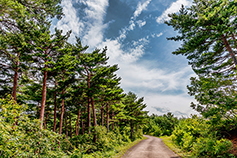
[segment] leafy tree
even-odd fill
[[[148,117],[148,122],[144,127],[143,129],[144,133],[151,135],[158,136],[166,135],[169,136],[171,135],[175,127],[178,123],[179,122],[178,120],[173,114],[169,112],[170,113],[165,114],[161,116],[155,115],[154,114]]]
[[[148,111],[144,111],[145,107],[146,109],[146,104],[143,103],[144,99],[142,96],[142,98],[138,98],[135,93],[129,92],[125,97],[122,102],[125,106],[124,109],[124,113],[125,119],[121,120],[122,121],[126,123],[126,124],[130,124],[130,138],[133,139],[134,139],[134,127],[136,127],[138,125],[143,125],[145,124]]]
[[[1,9],[0,12],[1,15],[0,18],[1,29],[0,27],[0,42],[1,54],[0,67],[3,72],[3,78],[1,86],[4,92],[2,93],[9,93],[9,82],[12,82],[12,95],[16,101],[17,82],[19,73],[25,69],[25,61],[27,57],[27,53],[32,49],[33,38],[30,32],[37,28],[47,25],[50,23],[48,19],[50,17],[52,18],[57,15],[57,18],[61,18],[62,14],[62,9],[59,4],[60,0],[53,1],[53,0],[46,1],[42,0],[36,1],[35,0],[27,1],[17,0],[19,1],[8,0],[4,0],[0,2]],[[11,75],[13,71],[14,75]]]
[[[201,74],[203,75],[207,74],[214,75],[220,73],[225,75],[229,75],[235,73],[237,62],[235,54],[236,44],[236,24],[237,18],[236,1],[232,1],[222,0],[218,1],[214,0],[194,0],[194,4],[189,8],[184,8],[183,5],[178,14],[170,14],[171,20],[166,22],[167,25],[172,27],[180,33],[176,37],[168,38],[169,40],[182,41],[184,42],[180,48],[173,52],[173,54],[179,55],[179,54],[187,56],[189,63],[197,74]]]
[[[233,110],[236,109],[235,103],[236,97],[235,91],[236,89],[236,65],[237,67],[236,52],[237,45],[236,36],[237,11],[236,6],[237,2],[235,1],[219,0],[221,1],[213,0],[194,0],[194,3],[191,7],[187,8],[182,7],[178,13],[170,14],[171,20],[166,22],[166,24],[172,27],[180,33],[176,37],[168,38],[169,40],[184,41],[180,48],[173,52],[173,54],[178,55],[180,54],[186,56],[195,73],[198,75],[198,78],[191,78],[191,86],[188,86],[189,92],[190,95],[194,96],[199,103],[197,104],[192,103],[192,107],[203,114],[204,117],[212,118],[216,121],[221,119],[223,117],[228,117],[227,115],[233,116]]]
[[[191,78],[191,84],[192,85],[188,86],[189,93],[191,96],[195,96],[195,99],[199,102],[197,103],[193,103],[192,102],[191,107],[201,113],[205,118],[209,118],[212,122],[213,120],[213,125],[218,125],[222,119],[228,119],[230,120],[235,117],[236,113],[236,105],[237,101],[236,94],[236,86],[235,82],[226,77],[220,76],[222,77],[208,77]],[[232,128],[236,128],[237,127],[233,127],[228,129],[231,130]]]

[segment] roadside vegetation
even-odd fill
[[[134,141],[143,138],[142,128],[146,122],[147,112],[145,110],[144,97],[138,98],[136,94],[130,92],[126,94],[120,86],[120,82],[121,78],[116,75],[116,71],[119,69],[118,65],[108,65],[108,60],[106,47],[101,50],[97,49],[91,52],[87,52],[88,46],[82,46],[80,39],[77,36],[72,44],[68,40],[72,31],[65,32],[57,29],[51,33],[50,29],[51,25],[51,19],[56,18],[61,19],[63,15],[62,9],[60,4],[61,0],[1,0],[0,6],[0,84],[0,157],[94,157],[110,157],[118,153],[123,146],[127,146]]]
[[[195,97],[197,103],[191,103],[191,107],[195,110],[200,113],[200,116],[192,116],[189,118],[180,118],[178,122],[174,127],[164,126],[162,122],[150,130],[147,127],[147,132],[157,136],[166,135],[170,137],[174,144],[193,157],[236,157],[237,119],[236,107],[237,103],[236,92],[236,83],[237,67],[236,50],[237,46],[236,35],[237,10],[236,8],[237,2],[234,0],[194,0],[192,5],[186,8],[182,6],[178,13],[169,14],[170,20],[164,22],[178,32],[177,36],[168,38],[168,40],[180,41],[183,44],[172,54],[186,56],[189,64],[198,77],[191,77],[191,84],[187,86],[189,95]],[[166,120],[169,126],[171,121],[166,119],[166,115],[161,119],[161,116],[150,117],[151,121],[149,126],[155,126],[153,122],[156,120]],[[172,132],[164,132],[171,131],[172,128]]]

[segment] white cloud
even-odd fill
[[[181,7],[181,5],[188,6],[189,6],[193,3],[189,0],[177,0],[177,1],[172,3],[170,7],[163,12],[162,15],[158,17],[156,21],[158,21],[156,22],[160,24],[163,23],[165,21],[169,20],[168,14],[174,13],[178,12]]]
[[[74,36],[79,35],[79,30],[82,30],[84,28],[84,24],[81,22],[80,21],[79,17],[77,17],[75,8],[73,7],[72,2],[71,0],[63,0],[61,4],[63,8],[63,11],[65,15],[60,21],[58,21],[56,25],[51,27],[56,27],[64,31],[64,33],[70,30],[72,30],[72,32],[71,37],[74,38]],[[70,42],[72,42],[71,40]]]
[[[138,20],[137,23],[140,28],[146,24],[146,21]]]
[[[103,35],[105,28],[107,28],[108,25],[103,23],[104,21],[104,16],[105,18],[107,8],[109,4],[108,0],[91,0],[89,1],[84,1],[84,2],[87,6],[87,8],[85,10],[86,15],[85,19],[87,19],[86,25],[87,29],[83,31],[87,31],[86,32],[83,38],[82,42],[87,44],[88,45],[92,48],[97,47],[99,43],[103,40]]]
[[[85,18],[84,16],[81,20],[77,15],[77,10],[73,7],[72,2],[72,0],[63,0],[62,3],[63,11],[65,15],[62,20],[58,21],[56,25],[52,27],[56,27],[65,31],[73,30],[72,31],[71,40],[68,40],[73,43],[75,42],[74,37],[74,36],[78,36],[82,38],[82,43],[86,43],[85,44],[90,46],[89,49],[93,49],[98,46],[98,45],[103,39],[103,35],[104,31],[108,26],[108,24],[104,24],[104,18],[106,14],[107,6],[108,8],[109,4],[108,0],[77,0],[77,3],[81,3],[87,7],[82,11],[85,13]]]
[[[107,46],[108,49],[107,54],[110,58],[109,60],[109,64],[115,64],[126,65],[131,64],[131,65],[139,59],[144,53],[145,46],[150,42],[145,38],[140,39],[136,41],[133,41],[132,45],[125,51],[122,49],[122,45],[120,41],[121,40],[121,36],[119,36],[119,37],[113,40],[109,39],[107,39],[98,46],[101,48]]]
[[[190,116],[190,114],[198,114],[197,112],[190,107],[190,103],[193,102],[195,102],[195,99],[186,95],[170,95],[152,94],[144,94],[146,95],[145,100],[146,104],[148,105],[146,109],[147,110],[149,111],[149,114],[155,114],[160,115],[168,112],[172,112],[174,115],[179,117],[184,116]],[[144,95],[142,92],[140,95]],[[159,110],[160,109],[162,110]]]
[[[127,34],[127,32],[134,30],[135,26],[135,19],[141,14],[144,9],[145,11],[148,5],[151,1],[152,0],[148,0],[146,1],[145,2],[141,4],[141,2],[139,2],[134,13],[129,22],[129,26],[128,26],[124,28],[120,31],[120,38],[119,36],[120,41],[124,40],[126,38]],[[140,27],[144,26],[146,23],[146,21],[137,20],[139,21],[136,22],[139,26]]]
[[[135,25],[134,22],[135,21],[130,21],[130,24],[128,28],[128,31],[134,30]]]
[[[142,4],[140,3],[142,2],[139,2],[135,12],[134,13],[133,18],[135,19],[140,15],[143,10],[146,10],[147,7],[151,1],[152,0],[148,0]]]
[[[159,37],[163,35],[163,32],[160,33],[155,36]]]

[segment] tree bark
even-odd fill
[[[78,128],[80,116],[80,110],[78,110],[78,112],[77,119],[75,127],[76,134],[78,137],[79,133]]]
[[[222,35],[222,39],[225,45],[225,46],[230,54],[230,55],[234,62],[235,66],[237,66],[237,60],[233,51],[229,44],[229,43],[224,35]]]
[[[53,129],[54,133],[56,130],[56,126],[57,112],[57,96],[56,95],[57,91],[56,93],[57,86],[57,82],[55,78],[55,86],[54,99],[54,122]]]
[[[92,104],[93,118],[93,122],[95,129],[97,126],[96,113],[95,108],[94,101],[92,97],[91,99]],[[95,144],[97,141],[97,135],[95,130],[94,140]]]
[[[83,114],[81,110],[81,121],[82,133],[84,136],[85,132],[85,126],[83,120]],[[84,113],[85,115],[85,111],[84,109]]]
[[[91,131],[90,132],[91,125],[91,101],[89,97],[88,98],[88,132],[90,135]]]
[[[14,72],[13,88],[12,94],[15,101],[16,101],[16,97],[17,85],[18,78],[19,64],[19,57],[20,53],[18,51],[17,55],[17,59],[16,68]]]
[[[47,120],[49,113],[49,111],[46,115],[44,123],[44,129],[47,129]]]
[[[101,109],[101,125],[103,128],[104,124],[104,106],[102,106]]]
[[[62,94],[62,98],[63,96],[62,101],[61,114],[60,120],[59,133],[60,134],[62,134],[62,126],[63,122],[64,108],[64,99],[65,89],[63,89]],[[63,82],[64,80],[64,75],[63,77]]]
[[[64,108],[64,99],[62,99],[62,103],[60,104],[62,104],[61,111],[60,123],[59,130],[59,134],[62,134],[62,126],[63,122]],[[64,91],[66,90],[63,89],[62,95],[64,95]]]
[[[107,102],[107,134],[109,131],[109,104]]]
[[[70,138],[72,138],[72,132],[71,119],[71,113],[69,113],[69,124],[70,134]]]
[[[95,109],[94,101],[92,97],[91,99],[92,106],[93,116],[93,121],[94,127],[97,127],[96,112]]]
[[[68,138],[68,129],[67,116],[67,111],[65,109],[65,126],[66,138]]]
[[[114,130],[114,111],[112,109],[112,122],[113,120],[112,125],[112,130]]]
[[[47,80],[47,72],[45,69],[44,71],[43,85],[42,92],[42,98],[41,105],[40,118],[39,118],[41,122],[40,129],[43,129],[43,123],[45,108],[46,96],[47,88],[46,90],[47,86],[46,82]],[[46,64],[44,68],[47,69],[47,65]],[[47,62],[46,60],[45,62]]]

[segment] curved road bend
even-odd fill
[[[146,135],[144,136],[148,138],[148,139],[143,140],[131,148],[124,154],[122,158],[181,158],[171,150],[163,143],[162,139],[159,138]]]

